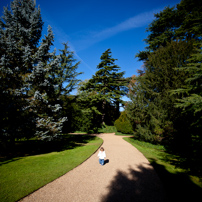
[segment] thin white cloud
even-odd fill
[[[84,36],[82,40],[77,41],[78,47],[77,46],[78,51],[83,50],[97,43],[113,36],[119,33],[130,30],[136,28],[142,27],[151,23],[153,19],[154,21],[154,13],[156,13],[160,11],[162,9],[157,9],[159,10],[154,10],[149,12],[145,12],[130,18],[124,21],[119,24],[109,28],[107,28],[98,32],[89,32],[89,35]]]
[[[79,61],[83,64],[85,65],[83,66],[85,66],[94,73],[95,73],[95,70],[88,65],[74,50],[74,54]]]
[[[117,25],[110,28],[105,29],[98,33],[93,37],[97,38],[101,38],[103,39],[108,38],[121,32],[129,30],[135,28],[141,27],[146,25],[152,21],[154,17],[154,12],[152,11],[153,12],[148,12],[142,13],[136,16],[132,17]]]
[[[73,41],[75,40],[71,36],[67,35],[63,28],[62,28],[55,23],[49,15],[45,12],[44,11],[44,16],[46,20],[46,24],[50,24],[53,30],[53,32],[55,36],[55,40],[54,45],[58,46],[57,47],[57,50],[63,48],[62,43],[64,43],[68,42],[69,47],[70,45],[70,50],[73,51],[77,59],[82,63],[90,70],[94,73],[94,69],[89,66],[78,54],[79,51],[84,50],[93,45],[106,39],[116,35],[116,34],[136,28],[141,27],[142,27],[151,23],[154,18],[154,13],[158,13],[161,9],[157,9],[159,10],[154,10],[149,12],[145,12],[137,15],[126,20],[116,25],[109,28],[104,29],[100,31],[94,31],[92,30],[90,31],[78,40]]]

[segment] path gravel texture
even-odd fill
[[[122,136],[117,136],[111,133],[98,135],[104,140],[103,145],[107,156],[105,165],[103,167],[99,164],[97,155],[99,150],[83,163],[71,171],[21,200],[21,202],[116,202],[161,202],[165,201],[164,191],[161,182],[153,168],[145,157],[134,147],[124,140]]]

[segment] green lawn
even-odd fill
[[[202,192],[202,182],[198,177],[189,175],[187,171],[175,166],[180,161],[178,156],[167,153],[164,147],[159,145],[155,145],[148,143],[136,140],[135,139],[126,137],[128,138],[123,138],[137,148],[150,162],[156,171],[160,178],[163,183],[167,195],[168,201],[176,202],[187,201],[200,201],[201,196]]]
[[[124,136],[131,136],[134,134],[124,134],[120,132],[118,132],[115,126],[110,126],[104,125],[106,126],[101,128],[97,131],[100,133],[115,133],[115,135]]]
[[[84,135],[74,136],[70,136],[68,134],[62,144],[57,142],[60,146],[53,147],[53,143],[51,149],[49,147],[49,152],[43,151],[41,154],[23,157],[18,156],[14,158],[1,160],[0,165],[0,202],[9,202],[16,201],[36,190],[66,173],[80,164],[93,154],[100,146],[102,143],[102,139],[95,137],[91,137]]]

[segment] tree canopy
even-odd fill
[[[106,121],[107,106],[113,106],[118,115],[117,114],[117,119],[119,115],[119,103],[121,103],[122,102],[121,97],[126,94],[126,79],[123,78],[124,72],[119,72],[120,68],[116,65],[115,64],[116,59],[112,58],[110,48],[103,53],[101,57],[101,61],[98,65],[97,68],[97,72],[93,75],[91,79],[86,82],[84,86],[82,86],[81,90],[89,94],[86,98],[85,96],[87,104],[88,103],[92,103],[93,102],[97,104],[92,106],[97,106],[96,108],[101,116],[102,121],[103,125]]]
[[[63,124],[68,118],[61,116],[61,110],[63,106],[61,96],[66,95],[72,91],[78,82],[76,78],[80,73],[76,72],[79,64],[73,57],[73,53],[68,51],[68,46],[64,43],[64,50],[61,50],[61,55],[56,55],[55,52],[51,53],[50,49],[53,44],[54,38],[53,33],[49,25],[47,35],[41,40],[41,35],[43,23],[40,12],[40,7],[36,8],[36,3],[32,0],[14,0],[10,5],[11,10],[4,8],[4,12],[0,22],[0,73],[1,85],[0,89],[1,101],[0,105],[1,113],[0,121],[1,127],[0,136],[1,140],[8,140],[13,141],[17,138],[25,137],[28,138],[36,136],[42,139],[52,139],[61,135]]]
[[[144,62],[143,69],[139,70],[139,75],[132,78],[129,87],[129,95],[131,102],[127,103],[126,110],[127,114],[130,119],[136,133],[136,137],[140,139],[152,142],[164,144],[168,147],[177,151],[184,156],[189,166],[193,163],[195,165],[200,156],[202,141],[202,136],[200,135],[201,125],[201,63],[201,41],[202,33],[201,29],[202,13],[202,3],[198,1],[183,0],[174,7],[167,7],[159,13],[155,14],[155,20],[151,23],[147,29],[149,33],[145,41],[147,45],[145,50],[139,52],[136,56]],[[191,166],[193,171],[195,166]]]

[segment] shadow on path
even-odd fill
[[[158,177],[154,170],[152,168],[148,168],[141,166],[139,166],[137,170],[130,168],[129,169],[127,173],[120,170],[118,170],[116,175],[107,188],[108,188],[108,194],[102,197],[102,202],[133,202],[131,201],[140,202],[162,202],[166,201],[165,196],[161,182]]]
[[[105,159],[107,160],[104,160],[104,164],[108,164],[109,163],[109,159]]]

